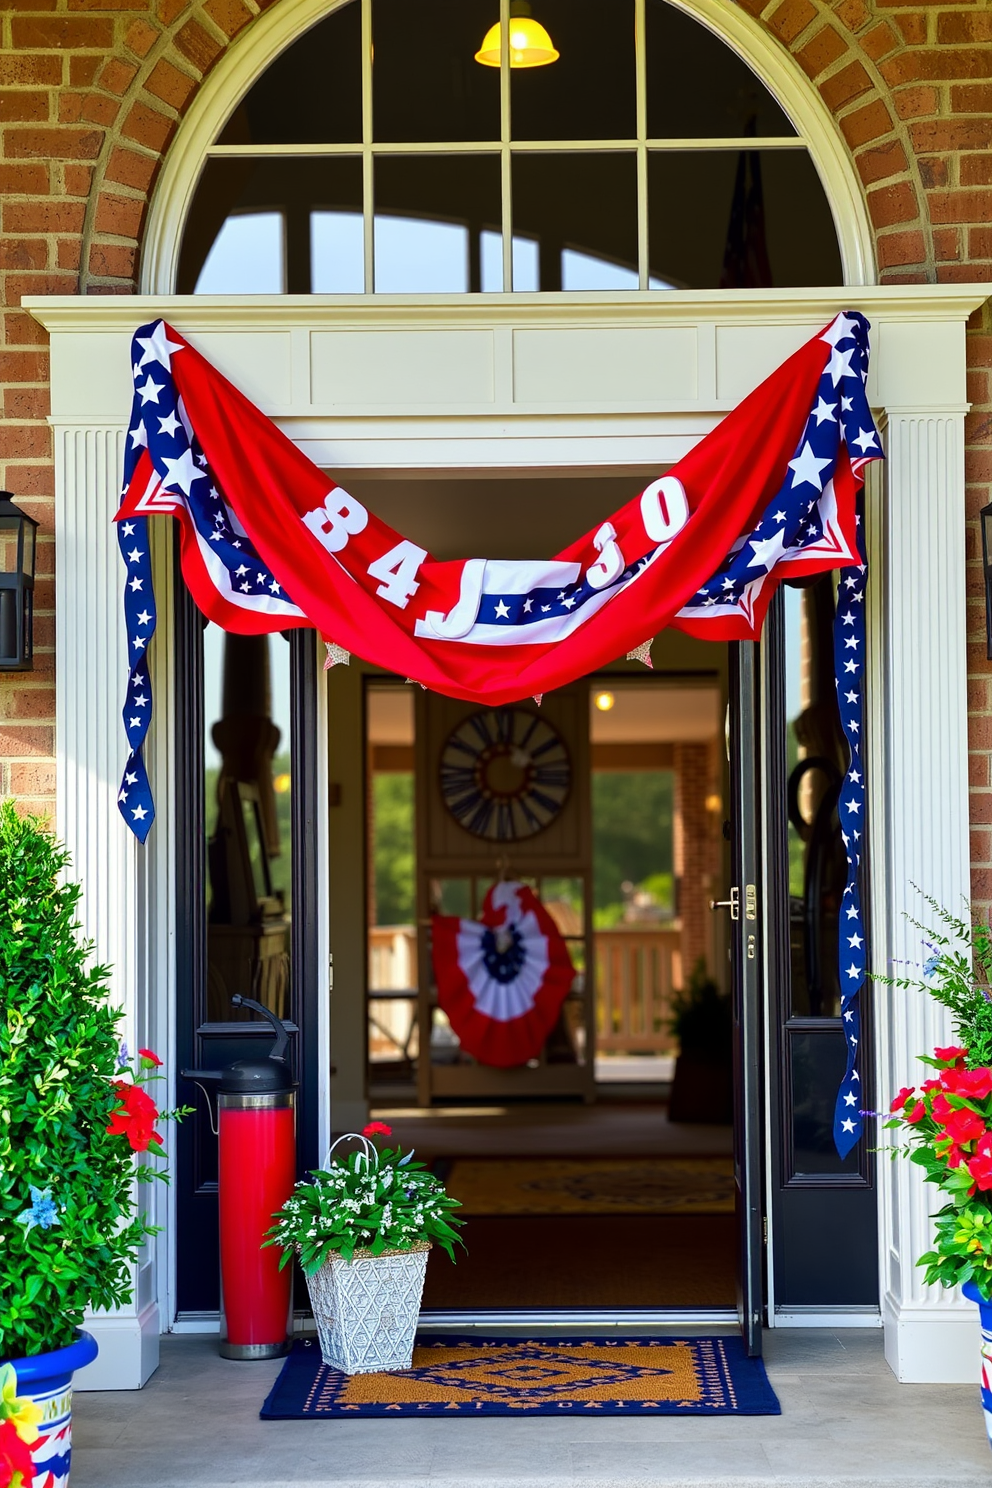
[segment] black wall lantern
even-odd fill
[[[0,670],[8,671],[31,670],[33,665],[33,599],[37,522],[15,505],[9,492],[0,492]]]
[[[992,502],[981,509],[979,514],[981,525],[983,566],[985,582],[987,649],[987,658],[992,661],[992,565],[992,514]]]

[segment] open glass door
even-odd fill
[[[728,712],[728,749],[731,783],[730,823],[732,874],[729,913],[734,1018],[735,1116],[734,1122],[735,1178],[739,1244],[737,1279],[737,1304],[743,1338],[749,1355],[761,1354],[763,1303],[763,1217],[761,1179],[761,947],[757,887],[759,883],[757,773],[758,682],[756,644],[744,641],[730,646],[730,704]]]

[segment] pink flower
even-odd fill
[[[960,1046],[949,1046],[941,1048],[935,1048],[934,1051],[936,1058],[949,1064],[962,1064],[967,1054],[967,1048]]]

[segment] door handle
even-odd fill
[[[709,905],[710,910],[714,911],[719,908],[726,908],[730,910],[731,920],[738,920],[740,916],[739,888],[733,885],[730,890],[730,897],[725,900],[710,900]]]

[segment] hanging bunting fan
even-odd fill
[[[530,888],[518,882],[507,881],[494,884],[486,895],[480,921],[437,915],[433,917],[433,964],[439,1002],[464,1050],[482,1064],[500,1067],[520,1066],[539,1055],[575,978],[566,944],[549,914]]]

